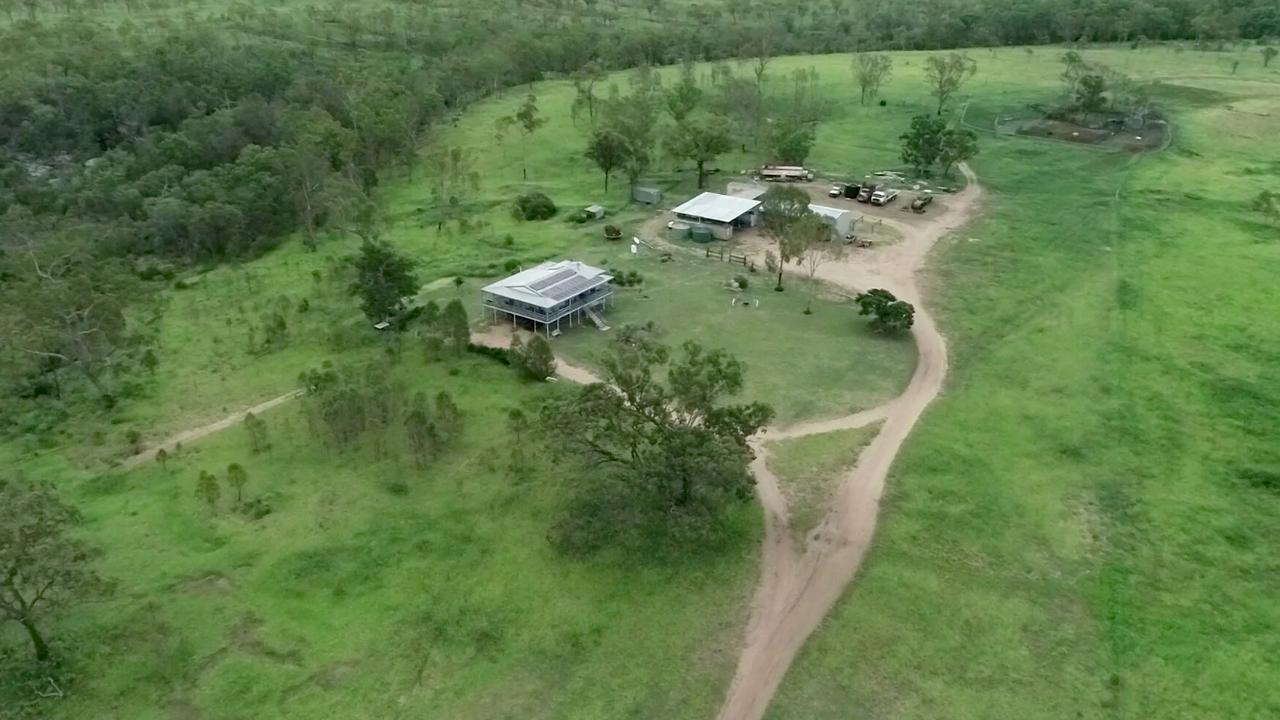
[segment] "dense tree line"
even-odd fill
[[[761,82],[776,55],[1074,41],[1195,40],[1208,45],[1280,36],[1280,11],[1272,0],[1226,0],[1208,5],[1181,0],[1041,0],[807,1],[774,4],[729,2],[501,0],[481,6],[413,1],[204,5],[171,0],[0,0],[0,47],[5,71],[0,78],[0,328],[4,381],[18,396],[60,395],[65,377],[79,377],[98,395],[113,403],[113,375],[140,365],[147,342],[124,321],[154,283],[185,267],[254,256],[296,231],[313,248],[329,233],[377,235],[370,196],[381,171],[398,162],[411,163],[434,125],[450,122],[466,104],[496,91],[551,77],[572,78],[578,94],[574,112],[597,128],[588,151],[607,181],[615,172],[635,183],[659,147],[701,169],[728,149],[729,134],[767,141],[777,158],[799,162],[811,143],[814,112],[798,112],[765,130]],[[681,79],[667,89],[641,83],[613,111],[597,94],[607,70],[735,57],[745,60],[738,70],[722,63],[712,77],[713,93]],[[432,214],[441,226],[461,213],[460,200],[475,171],[464,151],[443,152],[429,161]],[[542,119],[533,95],[496,133],[518,133],[523,144],[534,138]],[[890,67],[868,54],[858,80],[864,100],[873,96]],[[805,80],[791,77],[796,108],[805,106]]]

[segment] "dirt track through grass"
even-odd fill
[[[737,670],[718,716],[721,720],[757,720],[763,717],[772,697],[801,646],[841,596],[861,564],[873,537],[885,478],[901,446],[923,412],[942,389],[947,369],[947,344],[923,304],[915,279],[931,247],[942,237],[971,219],[983,193],[971,169],[960,167],[969,182],[965,190],[951,197],[944,211],[919,226],[893,222],[904,234],[891,266],[877,267],[865,259],[834,262],[820,269],[821,278],[852,292],[883,286],[917,306],[913,333],[919,352],[918,364],[908,387],[900,396],[880,407],[842,418],[790,428],[771,428],[754,444],[758,455],[752,466],[766,519],[762,569]],[[833,430],[861,427],[883,418],[881,430],[859,457],[858,464],[839,481],[826,516],[804,547],[796,543],[788,526],[788,510],[776,476],[768,468],[766,450],[761,440],[792,438]]]

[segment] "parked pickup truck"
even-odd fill
[[[877,190],[870,196],[870,203],[874,205],[881,206],[887,205],[895,199],[900,194],[898,190],[890,188]]]
[[[856,198],[857,202],[868,203],[877,190],[877,186],[873,184],[863,184]]]
[[[828,190],[828,196],[834,198],[843,196],[846,191],[846,185],[842,184],[835,184]]]

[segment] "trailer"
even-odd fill
[[[756,173],[759,179],[769,182],[791,182],[812,181],[815,173],[802,166],[765,165]]]

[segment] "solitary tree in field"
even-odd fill
[[[927,57],[925,63],[926,81],[930,89],[930,93],[938,99],[937,114],[941,115],[946,104],[968,78],[975,74],[977,69],[976,61],[961,53],[952,52],[944,56],[932,55]]]
[[[686,63],[682,66],[680,76],[676,83],[663,93],[663,104],[674,121],[678,124],[683,122],[701,103],[703,93],[697,82],[693,63]]]
[[[611,99],[603,107],[601,129],[609,131],[626,145],[620,168],[626,175],[632,192],[652,162],[656,122],[658,114],[658,90],[642,81],[630,95]]]
[[[508,457],[507,472],[514,478],[519,479],[524,475],[528,465],[524,439],[525,434],[529,426],[528,418],[522,409],[515,407],[508,410],[507,423],[507,431],[512,440],[508,447]]]
[[[216,514],[218,503],[221,497],[221,490],[217,478],[213,475],[205,470],[201,470],[198,477],[196,488],[196,496],[201,500],[209,507],[210,511]]]
[[[1275,46],[1266,46],[1261,49],[1261,53],[1263,58],[1263,67],[1265,68],[1269,66],[1269,64],[1280,52]]]
[[[447,391],[441,390],[435,398],[435,422],[442,441],[447,444],[452,444],[460,437],[463,429],[463,412]]]
[[[854,76],[860,90],[860,103],[865,105],[879,94],[880,87],[890,76],[892,69],[892,58],[887,55],[871,53],[854,53],[852,62]]]
[[[900,136],[902,143],[901,159],[914,168],[917,173],[923,173],[936,163],[942,154],[946,125],[944,118],[927,115],[917,115],[912,120],[909,130]]]
[[[155,461],[162,467],[162,471],[167,471],[167,462],[169,458],[169,454],[165,448],[161,447],[155,452]]]
[[[855,301],[860,307],[859,315],[872,315],[871,326],[875,331],[884,333],[905,331],[913,325],[914,317],[914,308],[911,304],[896,298],[890,291],[883,289],[873,289],[856,296]]]
[[[77,509],[62,502],[50,486],[17,479],[0,478],[0,620],[11,621],[21,626],[30,639],[36,661],[45,662],[51,658],[51,650],[41,628],[43,621],[63,609],[100,598],[112,589],[92,568],[91,562],[95,554],[86,543],[69,535],[69,529],[81,520]]]
[[[535,334],[527,343],[520,343],[518,336],[514,338],[511,347],[512,359],[527,377],[536,380],[544,380],[553,376],[556,370],[556,360],[549,342],[543,336]]]
[[[248,480],[248,474],[246,469],[241,465],[237,463],[232,463],[228,465],[226,477],[227,484],[235,491],[235,502],[237,506],[243,504],[243,492]]]
[[[783,287],[782,277],[785,263],[801,256],[807,243],[805,218],[814,214],[809,210],[809,197],[805,191],[797,187],[784,185],[772,187],[764,196],[761,211],[763,221],[762,232],[776,243],[779,257],[777,281],[775,290],[781,291]]]
[[[245,415],[243,424],[248,435],[252,452],[257,453],[263,452],[270,449],[270,444],[269,437],[265,421],[260,417],[251,412]]]
[[[628,326],[618,332],[603,362],[605,382],[585,386],[548,402],[542,410],[542,427],[555,428],[552,438],[561,451],[582,463],[582,498],[552,535],[559,541],[573,549],[607,542],[630,525],[668,533],[689,529],[702,534],[731,500],[748,498],[753,481],[747,467],[752,455],[746,440],[770,420],[773,410],[759,403],[731,404],[727,401],[742,391],[745,364],[721,350],[708,350],[693,342],[685,342],[678,357],[644,330]]]
[[[766,29],[755,42],[751,60],[751,67],[755,80],[756,93],[759,97],[764,98],[763,83],[768,67],[772,62],[774,50],[773,33]]]
[[[456,355],[461,355],[466,349],[470,341],[470,326],[467,314],[461,301],[455,298],[446,305],[440,316],[439,326],[441,335]]]
[[[540,116],[536,96],[531,92],[513,117],[520,130],[522,139],[522,178],[527,180],[527,145],[529,137],[545,124],[545,118]]]
[[[702,189],[705,185],[706,163],[731,150],[733,146],[727,119],[717,115],[703,115],[688,118],[685,123],[673,127],[666,138],[667,151],[675,157],[692,161],[697,169],[697,188]]]
[[[411,259],[399,254],[389,245],[381,241],[365,240],[358,254],[349,261],[356,271],[356,279],[350,287],[350,291],[361,298],[361,308],[367,318],[374,322],[385,320],[395,315],[402,308],[402,298],[413,295],[418,290],[418,282],[413,272],[416,263]]]
[[[953,167],[959,163],[964,162],[978,154],[977,135],[973,131],[962,128],[953,128],[945,131],[942,138],[941,151],[937,160],[942,164],[943,176],[949,176]]]
[[[404,425],[409,447],[414,459],[415,467],[420,470],[424,470],[435,457],[440,448],[440,438],[435,424],[431,418],[426,396],[419,392],[414,398],[404,420]]]
[[[796,232],[804,246],[799,261],[805,269],[810,288],[810,295],[803,314],[812,314],[812,304],[817,292],[816,275],[820,267],[831,261],[837,260],[843,255],[844,243],[832,241],[832,228],[825,219],[814,213],[810,213],[797,224]]]
[[[769,144],[773,160],[779,163],[801,165],[806,161],[816,139],[814,124],[794,116],[788,115],[775,119],[769,130]]]
[[[630,146],[624,137],[610,129],[601,128],[593,132],[588,142],[585,156],[594,162],[604,175],[604,190],[607,194],[610,176],[613,171],[622,167],[626,164],[630,150]]]
[[[596,102],[595,85],[606,77],[603,69],[598,62],[593,60],[588,62],[572,74],[572,80],[575,91],[575,97],[571,107],[571,117],[575,125],[580,111],[585,109],[590,120],[594,121],[596,114]]]

